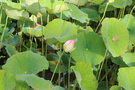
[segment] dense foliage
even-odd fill
[[[135,79],[134,77],[135,69],[135,15],[134,11],[135,7],[135,0],[0,0],[0,90],[135,90]]]

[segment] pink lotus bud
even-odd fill
[[[67,40],[69,41],[65,41],[67,42],[63,45],[65,52],[71,52],[76,48],[74,47],[75,45],[76,40]]]
[[[37,23],[36,23],[33,28],[35,29],[39,27],[41,25]]]

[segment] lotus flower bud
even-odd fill
[[[113,0],[109,0],[108,4],[109,3],[113,3],[115,1]]]
[[[67,40],[69,41],[65,41],[67,42],[63,45],[65,52],[72,52],[75,48],[75,44],[76,40]]]
[[[42,14],[40,12],[37,14],[37,18],[41,18],[42,16]]]

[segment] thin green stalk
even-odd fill
[[[109,89],[108,86],[108,78],[106,74],[106,89],[108,90]]]
[[[44,56],[45,55],[43,54],[48,55],[43,52],[47,52],[45,51],[44,50],[44,46],[45,48],[44,43],[44,38],[43,31],[43,27],[42,29],[42,34],[41,41],[42,45],[40,46],[42,46],[41,51],[42,49],[41,53],[42,52],[41,54]],[[42,76],[44,79],[45,75],[45,70],[43,70],[42,72]],[[43,17],[41,15],[41,21],[40,22],[42,26],[43,24]],[[46,56],[46,57],[47,57],[48,56]]]
[[[99,22],[99,23],[96,29],[95,30],[96,33],[103,20],[105,16],[109,3],[107,3],[107,4],[104,11],[103,15],[100,21]]]
[[[45,46],[45,55],[47,58],[47,40],[45,40],[46,45]],[[48,13],[47,20],[47,24],[48,24],[50,19],[50,15]]]
[[[45,41],[46,45],[45,43],[45,55],[47,58],[47,41]]]
[[[134,9],[135,9],[135,5],[134,5],[130,13],[131,14],[132,14]]]
[[[60,75],[62,73],[60,72],[60,68],[58,73],[58,84],[60,86],[60,76],[62,76]],[[62,53],[61,53],[62,55],[61,56],[62,57],[63,54],[62,53],[64,53],[64,51],[62,52],[62,44],[60,44],[60,52],[62,52]],[[59,64],[60,62],[56,63]],[[61,58],[60,59],[61,60]],[[56,70],[58,70],[56,69]]]
[[[42,30],[42,55],[44,55],[44,39],[43,32],[43,28]],[[41,18],[41,26],[43,23],[42,24],[43,21],[41,16]]]
[[[124,16],[125,10],[125,6],[123,9],[122,18]]]
[[[121,9],[119,14],[119,18],[122,18],[124,16],[125,8],[125,7]]]
[[[1,46],[2,46],[3,38],[4,38],[4,34],[5,34],[8,21],[8,15],[6,18],[6,23],[3,31],[1,36],[1,40],[0,41],[1,41],[0,45]],[[2,48],[0,46],[0,49]]]
[[[49,23],[50,19],[50,15],[48,13],[47,18],[47,25]]]
[[[62,16],[63,12],[61,11],[60,17],[62,20]],[[62,8],[62,4],[61,4],[58,10],[58,11]],[[64,3],[64,2],[63,1],[63,3]]]
[[[30,41],[30,50],[32,50],[32,35],[31,34],[32,34],[32,31],[30,30],[30,26],[29,26],[29,30],[30,30],[30,36],[29,37],[30,37],[29,40]],[[34,23],[35,24],[35,23]],[[30,24],[29,25],[30,25]]]
[[[123,15],[123,9],[124,8],[120,9],[119,13],[118,18],[121,18]]]
[[[118,9],[114,10],[114,17],[117,17],[117,10]]]
[[[73,90],[77,90],[76,89],[77,80],[75,80],[73,88]]]
[[[24,42],[22,42],[22,45],[24,48],[28,49],[28,47],[25,44]],[[20,49],[20,50],[22,50]],[[20,52],[22,52],[20,51]],[[21,44],[20,44],[21,45]]]
[[[65,74],[63,72],[62,76],[63,80],[63,85],[66,86]]]
[[[59,63],[60,63],[62,55],[64,54],[64,50],[59,57],[58,61],[54,70],[53,74],[51,78],[51,83],[53,79],[57,69]]]
[[[124,16],[125,8],[125,7],[121,9],[120,12],[119,18],[122,18]],[[124,3],[126,4],[126,0]]]
[[[61,12],[60,17],[61,20],[62,18],[63,12]]]
[[[106,76],[106,86],[107,90],[108,90],[108,76],[106,74],[105,78]],[[106,69],[105,67],[107,73],[108,70],[107,63],[108,59],[106,59]]]
[[[101,74],[102,68],[104,64],[107,53],[107,49],[104,56],[104,60],[101,64],[99,69],[99,73],[97,75],[97,80],[99,81],[100,76]]]
[[[70,66],[71,58],[71,54],[69,58],[68,69],[68,90],[70,87]]]
[[[58,79],[58,84],[60,87],[60,83],[61,71],[59,67]]]
[[[37,46],[38,46],[36,38],[34,38],[35,44],[36,44],[36,48],[37,50]]]
[[[2,9],[1,7],[1,11],[0,12],[1,12],[0,17],[0,23],[1,25],[2,13]],[[1,5],[2,8],[2,4],[1,2],[0,6]]]
[[[21,45],[23,44],[22,31],[22,30],[21,28],[20,35],[20,39],[21,37],[19,44],[19,50],[21,53],[21,48],[22,50]],[[24,23],[23,26],[22,28],[24,27]]]
[[[32,42],[33,38],[31,34],[30,37],[30,41],[29,39],[30,43],[30,50],[32,50],[32,45],[33,47]]]
[[[104,79],[109,72],[113,69],[114,65],[113,65],[111,69],[108,70],[105,74],[100,80],[100,82]]]

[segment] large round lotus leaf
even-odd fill
[[[79,33],[77,37],[77,41],[75,45],[75,49],[71,54],[75,61],[81,61],[86,62],[90,64],[92,64],[92,66],[99,64],[103,61],[105,52],[106,50],[105,46],[101,37],[97,34],[93,32],[81,32],[83,33]]]
[[[130,37],[130,44],[135,44],[135,23],[134,25],[135,21],[135,17],[133,15],[129,14],[125,15],[125,17],[121,20],[125,25],[125,27],[126,25],[129,31]]]
[[[100,13],[104,13],[105,9],[107,4],[105,3],[103,4],[101,4],[98,9],[99,14]],[[110,4],[109,4],[106,11],[112,11],[116,9],[118,9],[114,7]]]
[[[3,67],[4,70],[8,72],[11,72],[15,74],[35,74],[43,70],[44,69],[48,69],[49,64],[48,63],[48,62],[45,57],[38,54],[34,53],[30,51],[26,51],[26,52],[19,53],[14,55],[8,59],[6,63]]]
[[[41,8],[39,4],[38,0],[25,0],[26,8],[27,10],[33,14],[38,14],[36,13],[40,12],[40,8]]]
[[[69,9],[69,11],[64,11],[63,13],[65,16],[70,18],[71,16],[71,18],[76,20],[82,23],[87,23],[89,21],[88,14],[82,11],[76,6],[73,4],[67,4]]]
[[[119,86],[123,87],[125,90],[135,90],[135,67],[127,67],[125,68],[120,68],[118,74],[118,80]]]
[[[37,76],[33,74],[26,74],[28,75],[24,74],[20,74],[22,75],[17,75],[16,78],[18,80],[24,81],[25,82],[35,90],[52,90],[52,85],[50,81],[48,80],[44,80],[44,79]]]
[[[72,3],[76,5],[81,6],[85,5],[88,1],[89,0],[64,0],[67,2]]]
[[[4,82],[3,81],[4,87],[5,88],[1,90],[13,90],[15,88],[16,84],[15,75],[13,73],[7,72],[4,70],[4,78],[3,76]],[[1,76],[2,76],[2,75],[1,74]],[[1,85],[2,85],[2,84],[1,83]],[[1,89],[1,88],[0,87],[0,89]]]
[[[29,20],[29,13],[27,11],[23,10],[17,10],[8,8],[6,9],[5,10],[8,17],[16,20]],[[13,13],[14,13],[14,14],[13,15]]]
[[[54,20],[48,23],[45,27],[43,33],[46,39],[49,39],[54,38],[61,42],[65,42],[67,40],[71,38],[77,34],[77,26],[76,25],[66,21],[59,19],[54,19]]]
[[[15,3],[10,1],[2,0],[4,1],[0,1],[1,2],[3,2],[3,6],[1,7],[7,8],[11,8],[17,10],[22,10],[21,4],[19,3]]]
[[[107,48],[111,53],[113,56],[114,57],[120,56],[124,54],[126,51],[128,46],[129,40],[129,33],[124,23],[123,24],[120,20],[113,18],[105,18],[102,23],[102,27],[101,29],[103,37],[104,42]]]
[[[41,7],[45,7],[48,11],[48,9],[53,9],[53,4],[59,0],[39,0],[39,3]]]
[[[40,25],[41,26],[39,26],[36,28],[24,27],[22,28],[22,32],[26,34],[28,34],[33,36],[40,37],[43,35],[43,29],[44,27]]]
[[[135,53],[127,53],[122,56],[124,62],[129,66],[135,66]]]
[[[110,90],[121,90],[123,89],[119,86],[115,85],[111,87]]]
[[[53,90],[65,90],[65,89],[59,86],[55,86],[54,85]]]
[[[21,9],[23,8],[21,7],[20,3],[16,3],[9,1],[3,1],[5,0],[1,1],[0,2],[3,2],[3,7],[5,10],[8,17],[13,19],[20,20],[29,20],[29,13],[26,11]]]
[[[0,81],[0,89],[4,90],[5,89],[4,82],[5,84],[4,77],[4,70],[0,70],[0,76],[1,74]]]
[[[92,21],[96,21],[96,22],[100,20],[100,16],[96,10],[95,9],[85,8],[81,8],[82,11],[88,14],[88,18]]]
[[[64,1],[52,0],[39,0],[39,5],[40,3],[41,7],[47,8],[45,9],[50,13],[59,13],[63,11],[68,10],[68,8],[65,2]]]
[[[24,74],[20,74],[22,75],[17,75],[16,78],[17,80],[24,81],[25,82],[35,90],[65,90],[61,87],[57,86],[53,86],[51,82],[48,80],[44,80],[44,79],[37,76],[33,74],[26,74],[28,75]]]
[[[114,0],[115,1],[111,4],[115,7],[118,8],[123,8],[132,4],[132,0]]]
[[[13,90],[30,90],[30,88],[27,84],[27,83],[20,81],[15,81],[16,83],[15,89]],[[7,90],[8,90],[8,89],[7,88]]]
[[[75,66],[72,67],[73,71],[74,71],[78,82],[80,86],[81,90],[90,90],[88,89],[93,90],[97,90],[97,88],[98,84],[96,79],[93,73],[92,69],[89,64],[82,62],[77,62]]]
[[[100,4],[104,2],[106,0],[88,0],[88,1],[96,4]]]

